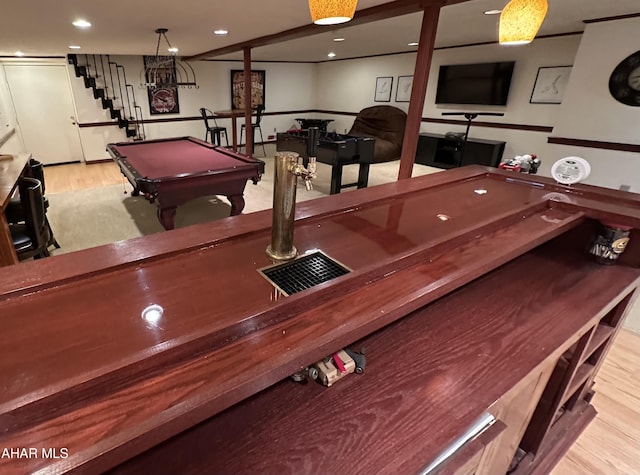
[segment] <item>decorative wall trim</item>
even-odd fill
[[[640,144],[633,144],[606,142],[560,137],[548,137],[548,143],[574,146],[627,152],[640,153]],[[521,124],[490,122],[473,122],[474,128],[479,127],[526,131],[531,132],[552,133],[553,127],[548,126]],[[270,112],[263,114],[273,116],[284,115],[317,113],[353,117],[357,116],[357,112],[323,110],[319,109],[308,109],[304,110],[297,110]],[[155,123],[164,123],[190,121],[200,121],[203,119],[199,116],[192,116],[190,117],[182,117],[155,119],[145,120],[144,124]],[[424,123],[446,124],[466,126],[467,122],[462,120],[423,117],[420,122]],[[78,127],[87,128],[109,126],[118,127],[117,122],[94,122],[92,123],[81,123]]]
[[[474,127],[483,127],[538,132],[551,133],[554,127],[522,124],[518,124],[491,122],[474,122]],[[274,111],[270,112],[265,112],[262,116],[272,116],[315,113],[337,115],[355,117],[359,112],[336,111],[317,109],[306,109],[304,110]],[[190,116],[186,117],[160,118],[144,120],[144,124],[161,123],[181,122],[188,121],[200,121],[203,119],[199,116]],[[421,122],[426,123],[448,124],[459,125],[466,125],[466,121],[460,120],[422,117]],[[117,122],[107,121],[109,122],[102,122],[80,123],[78,127],[85,128],[112,126],[118,126]]]
[[[627,152],[640,153],[640,144],[633,144],[587,140],[562,137],[548,137],[548,143],[575,146],[589,148],[593,148]]]
[[[0,147],[6,143],[16,132],[15,128],[10,128],[4,135],[0,136]]]
[[[460,48],[464,48],[474,46],[498,44],[498,41],[489,41],[485,42],[471,43],[465,44],[448,46],[442,47],[438,47],[434,48],[434,51],[451,49]],[[575,31],[573,32],[569,32],[553,34],[537,36],[535,39],[536,40],[560,37],[568,36],[581,35],[585,32],[581,31]]]
[[[615,16],[599,18],[586,20],[582,21],[586,24],[602,22],[614,21],[616,20],[632,18],[640,17],[640,12],[638,13],[629,14],[623,15]]]
[[[133,123],[144,122],[144,124],[163,123],[194,121],[201,121],[203,120],[201,116],[187,116],[183,117],[159,118],[150,119],[146,119],[143,121],[130,121]],[[88,128],[110,126],[118,126],[118,121],[105,121],[103,122],[94,122],[80,123],[77,125],[81,128]],[[273,116],[295,114],[300,114],[318,112],[314,110],[294,110],[290,111],[264,112],[262,116]],[[220,120],[225,119],[221,117]]]
[[[325,60],[315,61],[309,62],[317,64],[320,63],[346,61],[361,59],[367,59],[388,56],[407,54],[416,54],[418,50],[413,50],[411,51],[406,51],[359,56],[346,58],[336,58]],[[471,43],[439,47],[434,48],[434,51],[462,48],[477,46],[498,44],[498,41],[489,41],[485,42]],[[536,40],[560,37],[568,36],[581,35],[585,32],[582,31],[577,31],[573,32],[570,32],[546,35],[536,37]]]
[[[522,124],[501,123],[495,122],[480,122],[474,121],[473,123],[474,127],[480,127],[495,128],[538,132],[551,133],[554,127],[546,126],[541,126]],[[466,127],[467,122],[462,120],[422,117],[421,122],[426,123],[465,125]],[[307,113],[319,113],[336,115],[357,116],[357,112],[330,111],[326,110],[308,110]]]

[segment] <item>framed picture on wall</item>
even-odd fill
[[[265,101],[265,70],[251,70],[251,107],[255,108],[259,105],[264,105]],[[244,70],[231,70],[231,99],[232,109],[244,109]]]
[[[396,102],[410,102],[411,91],[412,89],[413,76],[399,76],[396,89],[396,96],[395,98]]]
[[[375,102],[391,102],[391,94],[393,82],[393,77],[379,77],[376,79],[376,83],[374,99]]]
[[[558,67],[541,67],[539,68],[530,100],[530,103],[553,104],[561,104],[565,90],[567,86],[572,66],[560,66]]]
[[[178,88],[170,86],[159,87],[153,86],[147,87],[150,114],[152,115],[180,113],[178,92]],[[176,75],[175,70],[174,56],[148,56],[144,56],[145,71],[153,70],[156,76],[155,80],[159,80],[169,84]],[[146,81],[151,83],[151,79],[147,74]]]

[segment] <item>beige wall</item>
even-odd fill
[[[588,25],[584,35],[536,39],[531,45],[516,47],[503,47],[496,44],[437,50],[434,54],[422,117],[441,118],[444,111],[478,111],[505,112],[504,117],[481,117],[481,121],[554,127],[552,133],[477,127],[472,125],[469,137],[506,141],[505,157],[534,152],[542,159],[541,174],[548,176],[554,162],[563,157],[576,155],[586,158],[592,164],[592,173],[586,183],[613,188],[629,185],[632,191],[640,192],[640,154],[625,152],[551,144],[547,141],[550,136],[573,138],[607,142],[640,143],[640,109],[617,103],[608,92],[608,78],[615,65],[640,47],[640,18]],[[407,111],[407,104],[394,102],[397,76],[413,74],[415,53],[365,59],[322,63],[318,65],[318,104],[321,109],[353,112],[374,104],[373,95],[376,76],[394,76],[394,87],[391,104]],[[439,65],[446,64],[500,61],[517,61],[507,106],[462,106],[454,108],[435,105],[435,94]],[[538,67],[573,65],[571,77],[562,104],[533,104],[529,103]],[[421,131],[439,133],[450,131],[465,131],[463,126],[444,124],[423,123]],[[352,117],[334,115],[334,127],[339,133],[349,128],[353,121]]]
[[[137,103],[142,107],[144,119],[166,119],[199,116],[199,108],[204,107],[214,111],[231,108],[230,85],[230,70],[235,69],[242,69],[242,62],[203,61],[192,63],[199,88],[183,88],[179,89],[180,113],[150,116],[146,89],[139,87],[143,63],[141,56],[113,56],[112,60],[124,66],[128,80],[134,87]],[[315,108],[315,64],[274,63],[261,63],[255,62],[252,68],[265,70],[265,103],[267,112],[306,109]],[[126,140],[124,132],[115,126],[80,128],[85,154],[85,160],[90,161],[108,158],[105,148],[108,143]],[[107,112],[101,108],[100,101],[94,99],[91,90],[85,88],[81,78],[76,78],[72,66],[69,66],[74,97],[80,123],[102,122],[111,120]],[[194,136],[204,139],[204,126],[201,120],[145,124],[147,139],[181,136]],[[295,115],[264,116],[261,126],[265,141],[276,130],[289,129],[295,122]],[[219,125],[227,127],[227,133],[231,134],[231,119],[219,119]],[[243,120],[239,119],[238,131]]]

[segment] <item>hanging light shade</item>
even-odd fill
[[[511,0],[505,7],[502,12],[500,17],[499,36],[499,43],[503,45],[514,45],[530,43],[534,39],[542,24],[546,15],[548,8],[548,4],[547,0]]]
[[[177,56],[178,48],[173,47],[166,36],[168,29],[164,28],[159,28],[154,31],[158,36],[155,56],[144,56],[145,67],[141,72],[140,76],[141,78],[140,87],[158,89],[187,87],[190,88],[198,88],[196,81],[195,72],[189,64],[180,60]],[[164,38],[169,55],[160,54],[161,43]]]
[[[309,0],[309,4],[312,20],[315,24],[322,25],[333,25],[348,22],[353,18],[357,4],[357,0]]]

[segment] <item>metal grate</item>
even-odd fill
[[[320,252],[315,252],[303,256],[289,262],[272,267],[260,270],[261,273],[286,295],[290,295],[312,287],[348,273],[349,270],[324,254]]]

